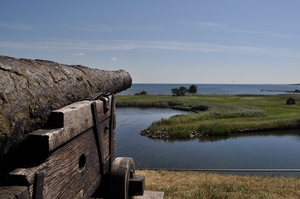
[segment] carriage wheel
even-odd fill
[[[133,198],[129,196],[129,179],[133,177],[135,173],[135,169],[134,162],[132,158],[124,157],[118,157],[120,158],[115,158],[115,159],[112,164],[110,174],[110,188],[109,192],[110,198],[117,199],[130,199]]]

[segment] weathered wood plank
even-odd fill
[[[81,134],[53,152],[51,154],[44,163],[34,168],[24,168],[15,170],[8,175],[14,182],[18,181],[17,178],[21,179],[28,178],[30,196],[33,195],[35,171],[45,172],[43,195],[45,199],[50,198],[76,198],[80,196],[84,196],[88,198],[92,195],[96,188],[95,187],[99,186],[101,180],[100,171],[100,166],[93,129],[89,129],[86,133]]]
[[[60,148],[51,155],[47,160],[48,166],[44,173],[45,173],[44,190],[45,199],[48,198],[76,198],[79,190],[84,195],[89,192],[90,186],[95,183],[100,183],[100,167],[96,144],[92,129],[77,138],[68,143],[63,147]],[[80,166],[79,162],[81,156],[85,156],[85,160]]]
[[[109,152],[111,156],[110,163],[111,165],[116,156],[116,136],[115,132],[116,124],[116,116],[115,112],[116,108],[115,97],[113,94],[111,97],[111,105],[112,103],[111,110],[111,116],[109,129],[110,133],[109,131],[110,136],[109,140],[110,140]]]
[[[134,174],[132,178],[130,178],[129,183],[129,195],[132,196],[142,195],[144,194],[145,184],[145,176],[143,175],[138,174]]]
[[[0,187],[0,198],[3,199],[29,199],[28,187],[24,186],[6,186],[4,187]]]
[[[48,166],[47,163],[48,162],[44,162],[38,165],[27,168],[18,168],[12,171],[8,174],[8,178],[13,182],[16,184],[23,186],[28,186],[33,184],[35,180],[35,176],[37,171],[39,171],[43,170]]]
[[[99,186],[102,179],[101,174],[101,166],[105,165],[107,167],[106,172],[109,171],[110,163],[115,157],[116,140],[115,139],[115,126],[111,120],[115,119],[114,109],[110,108],[110,110],[104,111],[102,100],[96,100],[96,111],[99,118],[98,133],[102,138],[100,143],[104,162],[99,158],[100,153],[97,149],[97,140],[95,137],[96,128],[93,119],[91,101],[85,101],[81,103],[75,103],[56,111],[61,117],[53,118],[55,124],[63,124],[61,128],[47,129],[41,129],[32,133],[28,138],[28,142],[36,146],[37,150],[36,155],[41,155],[41,150],[44,157],[43,161],[31,166],[22,168],[18,168],[9,173],[8,177],[14,183],[20,185],[28,186],[31,198],[34,193],[36,177],[36,173],[40,172],[44,173],[44,183],[43,194],[44,198],[89,198]],[[115,106],[114,101],[112,104],[109,96],[109,102],[112,107]],[[74,130],[78,128],[81,131]],[[111,126],[114,129],[110,130]]]
[[[92,114],[91,107],[92,101],[85,100],[81,102],[77,102],[52,112],[50,117],[48,126],[53,127],[60,127],[56,129],[40,129],[29,134],[28,137],[29,142],[38,143],[42,143],[43,147],[47,147],[49,149],[39,149],[42,150],[50,151],[52,150],[69,140],[85,130],[94,126],[93,116]],[[96,104],[98,113],[99,122],[100,122],[111,116],[111,112],[109,111],[105,113],[103,109],[103,102],[100,100],[95,100]],[[109,102],[111,102],[111,95],[109,98]],[[49,142],[45,143],[42,142]],[[109,125],[106,126],[109,127]]]

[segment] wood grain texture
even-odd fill
[[[96,144],[94,137],[93,131],[91,130],[86,132],[57,150],[47,159],[47,168],[43,170],[45,174],[44,189],[44,194],[45,198],[76,198],[80,192],[84,196],[89,190],[91,185],[100,183],[100,167]],[[83,154],[86,158],[86,163],[80,170],[79,165],[79,159]]]
[[[89,198],[95,190],[95,187],[99,186],[101,180],[100,171],[100,166],[96,144],[94,137],[94,131],[91,129],[68,142],[53,152],[43,164],[33,168],[26,168],[18,169],[10,173],[10,177],[14,176],[14,180],[17,181],[17,175],[19,175],[19,179],[28,179],[30,196],[33,196],[35,171],[44,172],[45,175],[43,195],[45,199],[50,198],[74,198],[86,196],[86,198]],[[85,163],[80,166],[80,157],[85,156]]]
[[[3,199],[30,199],[29,197],[28,188],[25,186],[9,186],[5,187],[0,187],[0,198]]]
[[[44,150],[43,147],[47,148],[45,153],[47,156],[42,163],[30,167],[18,168],[9,173],[9,177],[12,182],[29,187],[29,193],[32,197],[34,193],[34,185],[36,172],[44,172],[44,182],[43,195],[45,199],[50,198],[90,198],[99,185],[102,179],[101,170],[102,163],[99,158],[99,153],[97,149],[97,142],[95,136],[95,124],[93,122],[88,125],[81,125],[93,120],[91,112],[91,100],[83,103],[76,103],[57,111],[62,115],[59,120],[63,119],[63,122],[57,122],[63,124],[63,127],[51,129],[41,129],[33,133],[27,138],[32,138],[32,144],[41,142],[39,150]],[[103,107],[103,102],[97,99],[97,114],[99,118],[99,131],[98,133],[101,137],[102,142],[100,143],[104,159],[105,161],[115,158],[115,130],[110,128],[112,125],[111,119],[114,119],[115,115],[112,108],[110,111],[104,112]],[[71,127],[81,129],[81,132],[71,130]]]
[[[54,149],[70,139],[74,137],[85,130],[91,128],[94,124],[91,108],[92,101],[84,100],[86,101],[77,102],[62,108],[54,111],[51,113],[48,126],[51,127],[61,127],[54,129],[40,129],[29,134],[28,139],[35,143],[48,142],[48,144],[43,144],[44,147],[48,146],[48,152]],[[100,100],[95,100],[96,104],[98,113],[98,117],[100,122],[110,117],[111,113],[110,111],[105,113],[103,109],[103,102]],[[109,100],[111,104],[111,97],[110,95]],[[54,117],[58,115],[60,117]],[[109,125],[106,126],[109,127]]]

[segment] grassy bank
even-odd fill
[[[166,132],[169,137],[190,137],[192,132],[200,132],[201,135],[223,135],[243,131],[270,129],[286,128],[299,127],[300,123],[300,104],[300,95],[219,95],[216,94],[212,95],[192,95],[176,97],[169,95],[117,95],[117,107],[153,107],[172,108],[184,110],[189,110],[194,111],[188,114],[178,115],[167,118],[163,118],[158,121],[154,121],[147,130],[151,132],[161,133]],[[286,100],[292,96],[296,101],[296,105],[286,105]]]
[[[153,191],[163,191],[164,193],[165,199],[204,199],[213,198],[224,199],[228,198],[232,199],[249,198],[266,198],[270,199],[287,198],[300,198],[300,178],[278,177],[246,176],[225,175],[193,172],[181,172],[159,171],[139,170],[135,173],[144,174],[146,178],[146,190]]]

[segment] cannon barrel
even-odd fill
[[[124,70],[112,71],[93,69],[80,65],[67,65],[45,60],[19,59],[6,56],[0,56],[0,163],[1,157],[17,146],[20,142],[26,138],[27,134],[41,127],[46,123],[51,111],[55,110],[75,102],[83,100],[93,93],[109,93],[114,94],[125,90],[131,86],[132,80],[130,74]]]

